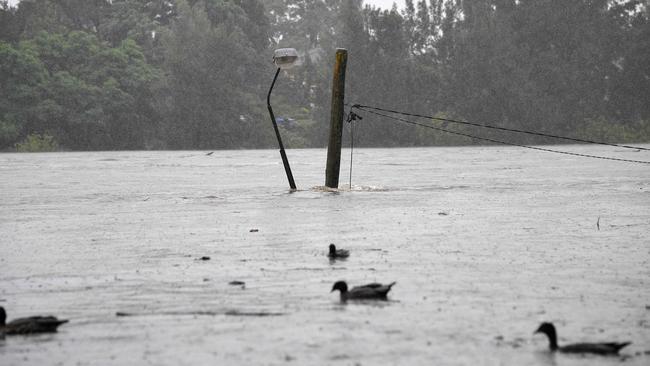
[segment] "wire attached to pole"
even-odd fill
[[[609,143],[584,139],[548,134],[540,132],[529,131],[511,128],[502,127],[485,124],[438,117],[405,112],[360,104],[352,104],[351,109],[357,109],[369,112],[372,110],[419,118],[423,118],[440,121],[490,129],[494,129],[498,130],[544,137],[559,139],[576,142],[595,144],[629,149],[650,151],[650,148]]]
[[[350,141],[350,164],[349,181],[349,185],[351,191],[352,189],[352,181],[353,163],[354,141],[354,121],[358,120],[362,120],[363,118],[352,111],[350,111],[346,120],[350,125],[350,130],[351,134]]]
[[[385,114],[371,110],[363,110],[366,112],[400,122],[413,125],[457,135],[504,145],[515,146],[533,150],[549,152],[560,154],[598,159],[616,161],[635,163],[650,165],[650,161],[645,161],[607,157],[587,154],[575,153],[539,147],[530,146],[521,144],[511,143],[499,140],[471,135],[470,134],[453,131],[405,119]],[[359,105],[354,105],[354,107]]]

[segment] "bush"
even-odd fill
[[[581,129],[578,130],[578,136],[582,138],[596,140],[611,143],[635,143],[650,142],[650,123],[647,121],[638,121],[625,124],[609,122],[602,118],[591,119],[586,120]]]
[[[11,146],[13,142],[17,140],[19,133],[18,127],[14,124],[10,122],[7,122],[0,120],[0,150]]]
[[[30,134],[21,142],[15,144],[16,151],[21,152],[50,152],[59,150],[59,146],[57,142],[53,136],[45,134]]]

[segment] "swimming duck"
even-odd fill
[[[551,351],[557,351],[565,353],[589,353],[603,355],[613,355],[618,354],[618,351],[632,342],[614,343],[616,342],[606,343],[608,342],[600,343],[579,343],[562,346],[558,346],[557,341],[556,329],[552,323],[544,322],[539,327],[534,333],[542,333],[547,335],[549,342]]]
[[[345,258],[349,257],[349,251],[344,249],[336,249],[336,247],[333,243],[329,245],[329,250],[328,257],[331,259],[338,259]]]
[[[60,320],[52,316],[37,316],[15,319],[8,323],[6,323],[6,313],[4,308],[0,306],[0,333],[9,335],[20,334],[28,334],[39,333],[56,332],[58,326],[69,321],[67,320]]]
[[[361,286],[354,287],[349,290],[345,281],[338,281],[333,286],[331,292],[338,290],[340,291],[340,299],[342,303],[348,300],[387,300],[387,294],[396,282],[385,285],[378,283],[373,283]]]

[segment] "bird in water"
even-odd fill
[[[548,322],[543,322],[535,332],[536,333],[545,333],[549,340],[550,350],[553,351],[557,351],[565,353],[587,353],[603,355],[614,355],[618,354],[618,351],[632,342],[615,343],[617,342],[589,343],[582,343],[570,344],[558,347],[556,330],[553,324]]]
[[[340,291],[340,299],[342,303],[348,300],[387,300],[387,294],[391,289],[391,288],[396,282],[385,285],[378,283],[373,283],[361,286],[354,287],[348,290],[348,287],[345,281],[338,281],[333,286],[331,292],[338,290]]]
[[[344,249],[337,249],[335,245],[332,242],[329,246],[329,250],[328,257],[331,259],[343,259],[349,257],[349,251]]]
[[[69,321],[67,320],[60,320],[52,316],[35,316],[15,319],[8,323],[6,323],[6,313],[4,308],[0,306],[0,334],[14,335],[17,334],[28,334],[41,333],[56,332],[58,327],[63,324]]]

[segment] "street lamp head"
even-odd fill
[[[278,68],[284,69],[288,69],[294,66],[298,60],[299,56],[295,48],[282,48],[274,51],[273,61]]]

